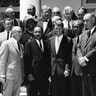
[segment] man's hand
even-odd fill
[[[28,80],[30,81],[35,80],[34,76],[31,74],[28,75]]]
[[[79,64],[83,67],[83,66],[87,66],[86,61],[84,57],[79,57],[78,60]]]
[[[64,76],[67,77],[69,76],[69,71],[67,70],[64,71]]]

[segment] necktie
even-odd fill
[[[90,29],[87,33],[88,39],[90,37],[91,33]]]
[[[7,41],[9,38],[9,30],[7,33]]]
[[[70,21],[68,21],[68,28],[72,28],[70,26]]]
[[[90,29],[87,33],[87,36],[86,43],[90,37],[91,33]]]
[[[20,52],[20,44],[21,43],[17,42],[18,48]]]
[[[79,36],[77,36],[77,45],[79,42]]]

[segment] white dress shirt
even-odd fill
[[[41,39],[39,42],[39,40],[36,39],[36,41],[38,45],[41,49],[43,52],[44,50],[43,40]],[[42,49],[40,46],[40,41],[41,41]]]
[[[56,35],[55,40],[55,45],[56,53],[57,55],[60,45],[61,41],[63,37],[63,33],[62,35],[58,37]]]

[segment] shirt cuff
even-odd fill
[[[5,78],[5,75],[1,75],[0,77],[3,78]]]
[[[84,57],[85,61],[87,61],[88,63],[89,59],[85,56]]]

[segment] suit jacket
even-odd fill
[[[89,38],[87,33],[89,32],[87,31],[83,32],[83,34],[81,34],[80,42],[79,43],[77,53],[78,57],[86,56],[89,60],[90,61],[86,62],[87,66],[83,67],[82,67],[84,75],[85,74],[87,74],[96,75],[96,27],[93,32]]]
[[[6,30],[0,33],[0,45],[1,47],[1,43],[6,40],[7,40],[7,34],[8,34]],[[10,32],[11,32],[11,31],[10,30]],[[9,34],[10,34],[10,33],[9,32]]]
[[[23,29],[21,30],[24,30],[24,26],[21,20],[16,18],[14,19],[13,20],[13,26],[19,26]]]
[[[81,67],[78,61],[77,52],[77,47],[79,42],[78,39],[80,37],[76,37],[73,39],[73,43],[72,54],[72,66],[71,75],[72,75],[74,71],[75,75],[80,76],[82,75],[82,72]]]
[[[56,55],[55,44],[55,37],[54,35],[51,39],[50,37],[49,43],[50,41],[51,56],[51,65],[52,75],[54,75],[56,73],[61,76],[64,74],[65,69],[66,69],[70,70],[71,60],[71,50],[72,46],[71,43],[72,43],[70,38],[67,38],[67,37],[63,35],[63,37],[61,41],[59,49],[57,54]]]
[[[50,73],[49,69],[50,71],[50,57],[47,45],[49,44],[45,43],[45,41],[43,41],[44,49],[43,53],[39,46],[35,39],[36,38],[32,38],[32,40],[28,41],[25,46],[24,58],[25,72],[26,76],[29,76],[27,75],[32,74],[36,81],[37,80],[41,80],[46,78],[47,80],[48,78]]]
[[[53,20],[49,19],[46,30],[45,31],[43,35],[43,37],[45,40],[48,39],[48,36],[47,36],[49,32],[51,32],[53,28],[52,25],[52,21]],[[43,29],[43,20],[39,20],[41,21],[38,21],[37,25],[41,26]]]
[[[20,50],[18,50],[18,48],[17,44],[14,39],[15,38],[10,38],[10,39],[3,42],[1,47],[0,50],[0,75],[1,77],[4,76],[8,79],[17,79],[20,74],[22,74],[23,70],[22,71],[23,65],[23,58],[22,60],[23,54],[23,49],[22,51],[23,48],[20,44]]]

